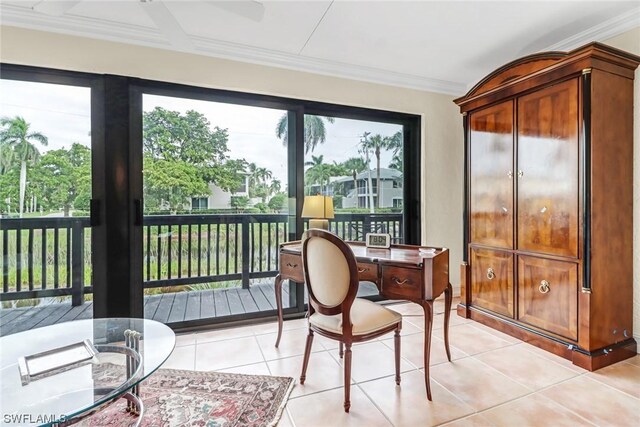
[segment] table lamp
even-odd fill
[[[309,228],[318,228],[328,230],[329,228],[329,224],[328,219],[333,219],[334,217],[333,201],[332,197],[320,195],[313,196],[305,196],[302,213],[302,218],[309,218]]]

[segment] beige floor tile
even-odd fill
[[[528,351],[521,346],[510,346],[473,356],[477,359],[490,366],[523,385],[533,390],[538,390],[576,376],[578,373],[573,370],[568,369],[550,360]]]
[[[518,344],[524,342],[521,340],[513,337],[509,335],[495,329],[489,327],[481,323],[472,321],[472,325],[477,328],[483,331],[502,339],[512,344]]]
[[[196,352],[196,345],[190,345],[184,346],[176,347],[168,359],[162,366],[162,368],[175,369],[194,370],[195,366]]]
[[[460,419],[454,421],[443,425],[443,427],[493,427],[493,424],[480,414],[476,414]]]
[[[272,375],[293,377],[296,383],[291,395],[293,397],[319,392],[343,386],[344,382],[343,367],[326,351],[311,354],[307,371],[307,378],[304,385],[299,384],[299,379],[301,372],[303,356],[298,356],[274,360],[267,362]]]
[[[636,366],[640,366],[640,354],[625,360],[624,362],[632,364]]]
[[[553,386],[544,391],[544,396],[566,407],[594,424],[604,426],[635,426],[640,425],[640,401],[599,382],[583,375]]]
[[[420,334],[403,337],[401,341],[401,351],[402,357],[409,361],[418,368],[424,368],[424,336]],[[430,366],[433,366],[442,363],[448,362],[445,348],[444,341],[436,337],[432,337],[431,343]],[[469,355],[454,347],[450,346],[452,360],[460,359]],[[386,346],[392,349],[394,344],[392,339],[382,341]]]
[[[395,426],[432,426],[465,416],[474,412],[473,408],[458,399],[436,383],[432,383],[432,395],[433,401],[429,402],[427,399],[424,378],[424,374],[419,371],[412,371],[402,375],[401,386],[396,386],[394,378],[389,377],[360,384],[361,388]]]
[[[628,363],[617,363],[588,374],[586,375],[592,378],[609,385],[619,390],[627,393],[636,398],[640,399],[640,366],[636,366]]]
[[[265,323],[250,326],[253,330],[254,335],[261,335],[271,333],[277,333],[277,324],[276,320],[271,322]],[[305,318],[298,319],[286,320],[283,323],[283,331],[296,329],[307,328],[307,319]]]
[[[540,393],[536,393],[494,408],[482,412],[482,416],[494,425],[498,427],[509,427],[513,426],[526,427],[552,426],[557,427],[567,426],[568,427],[590,425],[588,421],[576,415],[564,407],[557,404],[545,397]]]
[[[440,364],[431,368],[431,378],[478,411],[494,406],[530,393],[528,389],[503,375],[492,368],[472,358],[465,358],[453,362]]]
[[[197,344],[196,349],[196,359],[195,370],[210,371],[261,362],[265,361],[264,360],[259,346],[254,336],[220,341]]]
[[[208,331],[200,332],[196,335],[196,343],[199,344],[224,340],[244,337],[248,337],[253,335],[253,328],[250,326],[244,326],[242,327],[237,327],[221,329],[217,329]]]
[[[351,408],[349,413],[345,413],[343,408],[344,392],[342,388],[296,398],[289,400],[287,406],[296,427],[388,427],[392,426],[358,386],[353,385],[351,389]]]
[[[357,382],[361,382],[379,378],[386,376],[395,375],[395,360],[394,351],[379,341],[372,341],[361,345],[352,347],[352,379]],[[416,368],[401,358],[401,372],[410,371]],[[329,354],[342,365],[344,359],[339,359],[338,353],[329,351]]]
[[[196,343],[196,333],[185,333],[183,334],[176,334],[176,347],[188,345],[192,345]]]
[[[256,375],[272,375],[265,361],[252,364],[239,366],[218,370],[218,372],[235,373],[239,374]]]
[[[277,424],[277,427],[295,427],[291,419],[291,417],[288,411],[288,409],[285,409],[282,414],[280,419]]]
[[[405,315],[424,315],[424,310],[420,305],[413,303],[407,302],[396,304],[389,304],[384,306],[399,313]]]
[[[303,355],[306,347],[306,340],[308,333],[308,328],[298,329],[283,331],[282,337],[278,347],[276,349],[275,344],[277,334],[268,334],[255,336],[267,361],[292,356]],[[325,349],[320,340],[316,340],[317,335],[315,335],[312,347],[312,352],[324,351]]]
[[[475,327],[471,324],[464,324],[451,327],[449,333],[450,344],[470,355],[481,353],[512,345],[508,342]]]
[[[522,343],[517,345],[544,358],[554,361],[556,363],[561,365],[566,368],[574,371],[577,373],[582,374],[588,372],[588,371],[573,364],[572,361],[565,359],[550,352],[537,347],[527,343]]]
[[[411,315],[403,317],[403,322],[411,323],[422,330],[424,329],[424,315]],[[441,335],[444,327],[444,314],[438,314],[434,316],[432,327],[432,331]],[[463,324],[472,323],[474,322],[472,320],[463,318],[459,316],[453,311],[450,316],[450,327]]]

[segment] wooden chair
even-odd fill
[[[340,341],[340,356],[344,358],[344,387],[345,393],[344,408],[346,413],[350,410],[350,385],[351,379],[352,343],[370,340],[395,330],[394,342],[395,352],[396,384],[400,385],[400,332],[402,324],[402,316],[396,312],[368,300],[356,298],[359,283],[357,265],[353,253],[347,244],[334,234],[320,229],[309,229],[303,245],[303,267],[309,299],[309,332],[307,338],[300,383],[304,385],[313,340],[314,332],[327,338]]]

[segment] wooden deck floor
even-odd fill
[[[182,322],[204,319],[215,319],[248,314],[276,310],[274,287],[273,283],[253,285],[248,289],[234,288],[174,293],[146,296],[144,300],[144,308],[145,318],[169,324],[178,324]],[[11,334],[35,328],[68,321],[91,318],[93,314],[93,302],[88,302],[80,306],[73,307],[70,302],[36,306],[6,309],[0,310],[0,336]],[[377,289],[373,283],[362,282],[357,296],[377,295]],[[289,287],[285,285],[283,289],[283,308],[289,308]]]

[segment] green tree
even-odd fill
[[[318,156],[311,156],[312,160],[305,162],[305,166],[309,167],[305,172],[305,184],[308,193],[311,185],[315,184],[319,184],[321,193],[324,192],[329,183],[329,180],[332,175],[331,173],[332,169],[331,165],[324,164],[323,154]]]
[[[332,117],[326,117],[314,115],[304,115],[304,137],[305,153],[307,153],[314,150],[317,145],[326,142],[326,128],[325,121],[332,124],[336,120]],[[288,113],[284,113],[276,125],[276,136],[280,139],[286,147],[288,143]]]
[[[264,203],[265,198],[269,196],[270,192],[269,186],[267,184],[267,180],[271,179],[273,175],[271,171],[263,167],[259,167],[254,163],[248,163],[249,183],[249,197],[261,197]]]
[[[376,203],[376,207],[379,208],[380,204],[381,179],[380,174],[380,158],[382,150],[394,150],[397,143],[397,139],[395,136],[389,137],[378,134],[371,136],[369,132],[365,132],[361,138],[361,148],[367,153],[371,151],[375,154],[377,163],[376,171],[377,179],[377,185],[376,194],[377,198]]]
[[[399,131],[393,135],[390,147],[393,150],[392,159],[389,165],[389,168],[398,170],[402,172],[404,167],[403,154],[403,135],[401,131]]]
[[[3,117],[0,121],[2,128],[0,131],[0,141],[2,141],[2,145],[7,145],[12,148],[13,153],[11,157],[20,163],[19,204],[19,214],[22,218],[24,209],[24,201],[27,183],[27,166],[35,164],[40,156],[40,154],[34,143],[38,143],[44,146],[48,145],[48,138],[41,133],[30,131],[30,124],[23,118],[17,115],[13,118]],[[7,148],[5,147],[2,155],[4,160],[7,156]],[[7,161],[3,160],[3,164]]]
[[[285,193],[279,192],[276,194],[270,199],[268,204],[269,208],[276,212],[278,212],[282,211],[284,207],[287,200],[287,196]]]
[[[183,114],[157,107],[153,111],[143,113],[143,141],[145,184],[145,204],[147,208],[161,208],[165,202],[173,213],[179,210],[190,198],[210,195],[209,185],[210,182],[227,191],[234,191],[241,183],[244,178],[245,160],[228,160],[228,131],[217,126],[212,128],[208,119],[202,114],[192,109]]]
[[[241,212],[248,207],[250,199],[246,196],[232,196],[230,199],[230,206],[240,212]]]

